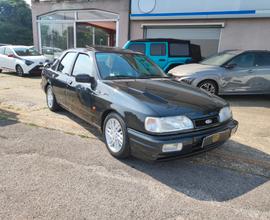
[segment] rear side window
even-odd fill
[[[4,47],[0,47],[0,54],[4,55],[4,50],[5,48]]]
[[[93,59],[88,56],[89,55],[83,54],[79,54],[79,55],[75,63],[72,76],[76,76],[80,74],[87,74],[91,76],[93,76],[94,67],[93,63]]]
[[[169,46],[169,50],[170,56],[175,57],[179,57],[190,56],[189,45],[188,43],[170,43]]]
[[[129,49],[133,51],[138,52],[145,54],[145,50],[146,48],[145,44],[141,43],[137,43],[135,44],[131,44],[128,46],[128,50]]]
[[[13,55],[14,54],[12,50],[10,48],[6,48],[4,54],[7,55]]]
[[[263,53],[258,53],[256,54],[255,63],[256,66],[270,66],[270,53],[266,52],[261,52]]]
[[[166,56],[166,44],[162,43],[153,43],[155,44],[151,44],[150,48],[150,52],[151,56]]]
[[[57,70],[60,72],[64,73],[65,74],[70,74],[76,54],[75,52],[70,52],[68,53],[67,53],[61,61],[59,65]]]

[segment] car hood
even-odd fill
[[[186,76],[197,73],[204,72],[215,71],[220,69],[220,67],[218,66],[214,66],[199,64],[188,64],[186,65],[181,65],[174,68],[169,71],[169,73],[175,76]]]
[[[42,62],[42,64],[44,64],[46,60],[47,60],[45,56],[25,56],[21,57],[22,59],[32,61],[36,63],[38,62]]]
[[[105,82],[110,86],[125,94],[134,98],[141,104],[145,104],[148,108],[152,109],[153,115],[161,117],[167,116],[186,115],[192,119],[209,115],[218,114],[219,110],[227,104],[224,100],[215,96],[180,82],[175,81],[171,79],[149,79],[145,80],[118,80]],[[136,110],[136,105],[132,107]],[[129,105],[126,102],[125,105]]]

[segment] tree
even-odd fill
[[[0,43],[7,44],[16,44],[31,45],[33,44],[32,25],[32,19],[31,10],[28,4],[23,0],[0,0]]]

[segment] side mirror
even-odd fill
[[[85,83],[91,83],[93,86],[96,82],[96,81],[94,77],[90,76],[87,74],[80,74],[76,76],[75,77],[76,82]]]
[[[224,69],[225,68],[230,70],[236,67],[238,65],[233,63],[232,64],[228,64],[224,65]]]
[[[44,68],[46,68],[46,69],[51,67],[51,66],[53,62],[47,62],[44,64]]]

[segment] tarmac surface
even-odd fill
[[[66,112],[52,113],[46,108],[45,97],[40,88],[40,77],[20,78],[12,74],[0,74],[0,219],[180,219],[270,219],[270,101],[269,96],[236,96],[224,97],[231,104],[235,119],[239,120],[240,126],[238,132],[233,138],[218,149],[193,157],[166,162],[154,163],[149,163],[133,158],[126,160],[117,160],[110,156],[97,130],[74,116]]]

